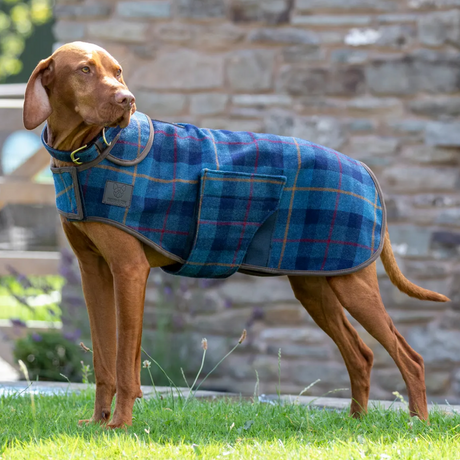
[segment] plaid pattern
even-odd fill
[[[81,197],[81,217],[68,215],[76,210],[63,197],[70,184],[61,178],[69,168],[54,170],[58,210],[71,219],[105,222],[122,228],[182,264],[167,270],[181,275],[199,277],[226,277],[239,269],[255,273],[336,275],[355,271],[378,257],[383,243],[382,236],[385,225],[385,211],[379,187],[373,175],[363,164],[335,151],[304,140],[273,135],[203,129],[187,124],[179,125],[153,120],[154,140],[148,155],[136,164],[121,166],[112,161],[137,158],[144,147],[148,136],[148,120],[144,114],[134,114],[129,129],[122,130],[120,138],[108,157],[95,164],[76,167],[77,194]],[[276,221],[266,249],[269,255],[263,265],[245,264],[245,255],[254,237],[271,215]],[[130,206],[103,203],[106,182],[130,185]]]

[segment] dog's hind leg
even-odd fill
[[[397,365],[407,386],[409,401],[409,408],[411,415],[424,419],[428,418],[423,358],[411,348],[395,327],[383,304],[380,294],[376,272],[376,264],[374,263],[360,271],[346,276],[326,278],[329,284],[342,304],[350,313],[369,333],[383,345]]]
[[[78,259],[82,278],[82,284],[89,317],[93,351],[93,363],[96,382],[96,395],[94,412],[90,420],[81,420],[80,423],[97,422],[108,422],[111,414],[111,405],[116,389],[116,316],[113,286],[113,278],[107,263],[102,256],[98,254],[91,240],[74,225],[63,220],[63,227],[70,243]]]
[[[373,362],[373,354],[369,347],[364,343],[346,317],[342,306],[324,277],[301,277],[293,276],[289,279],[296,297],[320,327],[329,335],[339,348],[348,371],[351,384],[352,400],[350,413],[353,417],[367,412],[367,408],[370,386],[370,375]]]

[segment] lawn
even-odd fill
[[[406,412],[374,409],[361,420],[351,419],[346,413],[294,405],[272,405],[244,400],[218,400],[212,401],[192,400],[184,407],[183,401],[169,398],[136,401],[133,425],[126,430],[109,431],[100,426],[77,426],[77,420],[91,415],[95,391],[89,390],[79,394],[48,396],[35,396],[32,402],[30,395],[1,397],[0,402],[0,459],[92,459],[121,458],[180,459],[362,459],[459,459],[460,415],[447,415],[436,411],[432,412],[430,425],[408,417]]]

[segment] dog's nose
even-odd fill
[[[118,91],[115,94],[115,102],[125,108],[132,106],[135,101],[135,97],[134,96],[130,91],[123,89]]]

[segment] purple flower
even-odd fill
[[[26,323],[23,321],[19,319],[10,319],[11,324],[16,327],[27,327]]]
[[[164,290],[165,295],[170,296],[172,294],[172,290],[170,286],[166,286],[165,285]]]
[[[32,336],[32,340],[35,342],[40,342],[44,339],[43,338],[41,335],[37,333],[33,333]]]
[[[232,302],[230,301],[232,300],[226,299],[224,303],[225,308],[227,309],[232,307]]]

